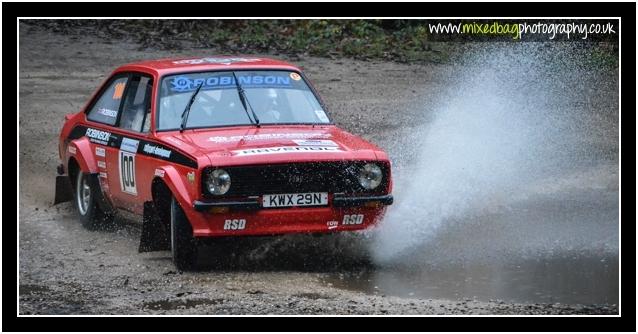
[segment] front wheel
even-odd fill
[[[171,199],[170,213],[171,233],[171,248],[173,261],[178,270],[190,270],[195,268],[195,264],[197,257],[197,240],[193,237],[192,228],[183,210],[177,201],[174,196]]]
[[[83,226],[88,229],[94,229],[108,225],[113,221],[114,217],[113,215],[105,212],[98,206],[97,196],[100,196],[100,189],[97,189],[96,182],[91,182],[91,175],[85,173],[81,171],[78,171],[75,185],[75,204],[80,215],[80,219]]]

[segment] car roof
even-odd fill
[[[287,62],[275,59],[256,56],[239,56],[217,55],[219,56],[202,57],[172,58],[149,60],[131,63],[119,67],[116,71],[135,70],[144,69],[148,71],[156,72],[160,75],[173,73],[205,71],[209,70],[213,71],[223,69],[243,70],[258,69],[283,69],[296,71],[300,71],[299,68]]]

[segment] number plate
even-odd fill
[[[277,207],[313,206],[328,205],[328,193],[299,193],[297,194],[283,194],[263,195],[262,200],[262,206],[266,208]]]

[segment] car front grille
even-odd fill
[[[374,191],[366,190],[360,186],[357,177],[359,169],[368,161],[341,161],[339,162],[321,162],[249,166],[223,167],[231,177],[231,186],[225,197],[244,196],[256,196],[268,194],[319,192],[358,194],[384,194],[387,189],[389,174],[389,168],[385,163],[375,162],[383,171],[383,181]],[[215,168],[209,167],[204,170],[204,176]],[[205,196],[210,198],[219,197],[210,195],[203,191]],[[203,183],[201,189],[207,189]],[[204,183],[205,177],[201,177]]]

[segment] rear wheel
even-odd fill
[[[178,270],[191,270],[195,268],[195,264],[198,252],[197,241],[193,236],[192,228],[183,210],[173,195],[171,198],[170,212],[171,226],[171,248],[173,261]]]
[[[96,189],[95,182],[91,182],[91,176],[79,170],[77,174],[75,185],[75,205],[80,215],[80,219],[83,226],[88,229],[94,229],[108,225],[113,221],[113,215],[104,212],[98,205],[97,196],[100,196],[100,189]]]

